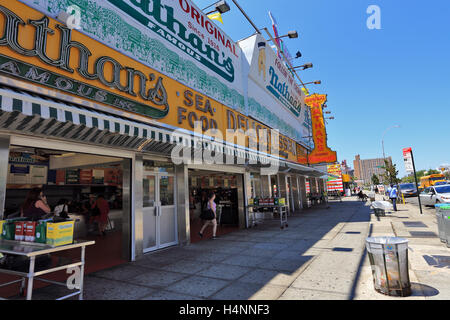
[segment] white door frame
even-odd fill
[[[154,209],[157,213],[156,218],[156,243],[154,247],[147,248],[143,248],[143,254],[147,253],[162,249],[168,247],[173,246],[178,244],[178,227],[177,208],[176,201],[177,197],[176,190],[176,175],[173,173],[160,172],[144,170],[143,175],[144,177],[149,176],[155,176],[155,205]],[[175,241],[165,244],[161,244],[161,217],[162,209],[160,195],[160,180],[162,176],[174,177],[174,204],[170,206],[163,206],[168,208],[173,207],[175,224],[174,223],[175,233]]]

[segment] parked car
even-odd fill
[[[432,206],[433,206],[438,203],[450,203],[450,184],[445,184],[447,185],[442,185],[429,187],[424,189],[422,193],[420,193],[420,198],[423,205]]]
[[[410,197],[417,197],[417,189],[415,184],[413,183],[400,183],[398,186],[399,196],[401,197],[403,193],[403,195],[405,198]]]
[[[441,182],[437,182],[433,185],[436,186],[442,185],[446,185],[449,183],[445,181],[439,181]]]

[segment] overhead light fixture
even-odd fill
[[[283,38],[288,37],[291,39],[298,38],[298,34],[297,31],[289,31],[288,34],[274,38],[275,40]],[[298,55],[299,53],[301,58],[301,54],[300,52],[299,52],[297,52]],[[268,40],[271,41],[273,40]]]
[[[313,84],[320,85],[321,83],[321,81],[319,80],[315,81],[306,83],[304,83],[304,85]]]
[[[230,11],[230,7],[226,1],[225,0],[221,0],[212,5],[209,6],[203,9],[204,10],[214,5],[215,9],[205,14],[208,15],[212,13],[217,12],[218,12],[221,14],[225,13],[229,11]]]
[[[59,155],[54,155],[55,158],[62,158],[74,156],[77,154],[74,153],[67,153]]]
[[[302,70],[307,70],[305,69],[313,68],[313,64],[312,63],[309,63],[305,64],[301,66],[298,66],[291,69],[293,70],[302,68]]]
[[[298,35],[297,31],[289,31],[288,33],[288,37],[292,39],[294,38],[298,38]]]

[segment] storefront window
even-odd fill
[[[272,197],[278,197],[278,191],[277,176],[271,176],[270,179],[271,183],[271,187]]]
[[[253,198],[257,197],[261,197],[262,195],[261,180],[261,176],[258,174],[253,174],[250,176],[251,180],[251,189],[252,187],[251,193]]]
[[[154,207],[155,197],[155,176],[147,176],[143,181],[143,207],[146,208],[150,207]]]
[[[174,205],[174,177],[168,176],[161,176],[160,179],[160,195],[161,205],[164,206],[169,206]]]

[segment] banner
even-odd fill
[[[336,164],[332,165],[328,165],[327,168],[327,172],[332,175],[340,177],[338,178],[337,178],[329,176],[327,182],[327,190],[330,191],[339,191],[344,192],[343,183],[343,178],[340,164]]]
[[[410,173],[414,173],[413,163],[412,158],[412,148],[405,148],[403,149],[403,153],[405,168],[406,172]]]
[[[314,143],[314,148],[308,158],[309,160],[309,164],[330,163],[333,163],[337,161],[337,153],[331,150],[327,145],[327,135],[324,121],[323,110],[323,106],[327,100],[327,95],[322,95],[314,94],[305,98],[305,104],[310,107],[311,111],[312,130]]]

